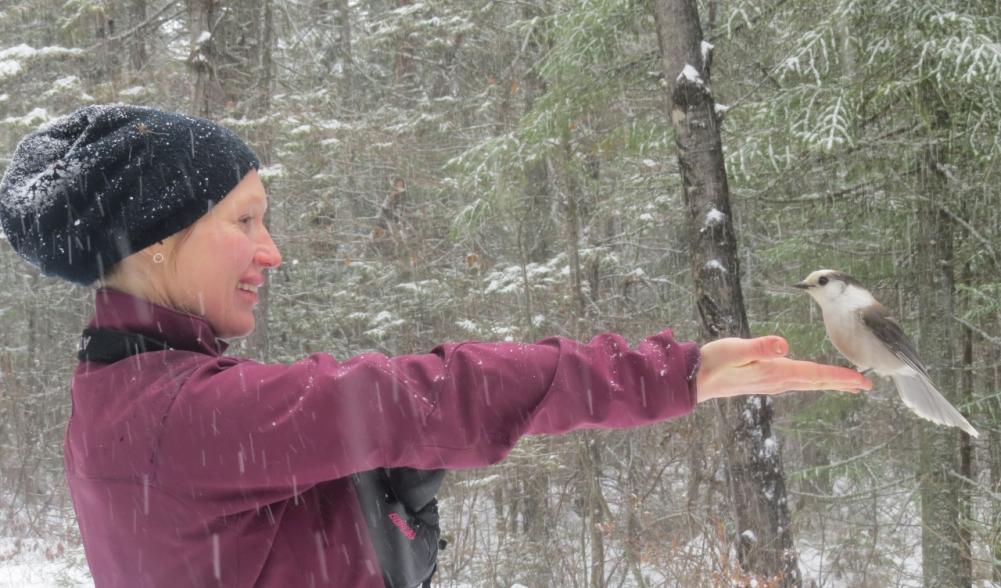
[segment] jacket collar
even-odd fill
[[[100,328],[141,334],[165,342],[174,349],[192,351],[217,356],[222,355],[228,346],[226,342],[216,337],[212,328],[204,318],[174,310],[117,290],[102,287],[95,292],[95,314],[89,324],[89,328]]]

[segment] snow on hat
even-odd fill
[[[17,253],[44,272],[81,284],[91,284],[121,259],[191,225],[240,182],[249,171],[260,166],[257,158],[247,145],[232,132],[208,120],[143,107],[88,106],[46,124],[20,142],[0,183],[0,227]]]

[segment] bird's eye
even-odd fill
[[[828,282],[828,278],[825,276],[819,278],[818,283],[822,286],[826,285]]]

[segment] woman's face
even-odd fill
[[[190,231],[172,235],[163,244],[171,262],[165,264],[166,275],[161,288],[170,305],[177,309],[206,318],[220,339],[247,336],[255,327],[253,308],[258,302],[257,288],[264,283],[264,269],[280,266],[281,256],[263,221],[268,197],[256,171],[252,170],[222,200],[190,227]]]

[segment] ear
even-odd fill
[[[167,253],[165,249],[164,240],[161,240],[140,250],[137,253],[141,254],[143,259],[150,262],[155,254],[159,253],[165,254]]]

